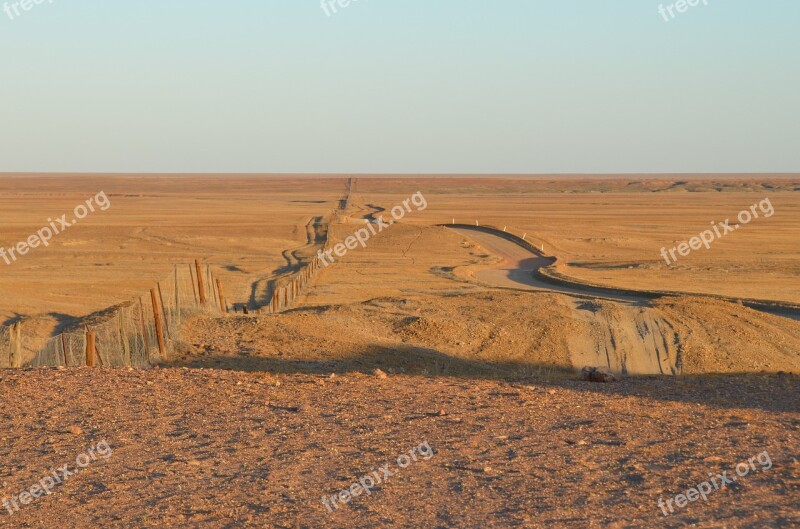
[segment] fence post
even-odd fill
[[[210,266],[208,275],[209,279],[209,287],[211,290],[213,295],[214,301],[215,306],[220,306],[220,302],[218,289],[215,287],[217,280],[213,273],[210,272]]]
[[[205,266],[206,270],[206,278],[208,285],[210,302],[211,301],[216,304],[218,304],[218,300],[216,299],[216,295],[214,287],[214,283],[210,268],[210,265],[206,264]]]
[[[166,360],[167,358],[166,348],[164,338],[161,317],[159,310],[156,289],[151,288],[150,293],[153,307],[153,311],[156,335],[161,360]]]
[[[60,337],[62,353],[64,361],[64,366],[69,368],[69,364],[67,358],[67,350],[65,341],[65,337],[63,333],[61,333]]]
[[[216,286],[217,286],[220,305],[222,312],[227,313],[227,302],[225,298],[224,290],[220,281],[219,278],[216,278]]]
[[[171,337],[169,322],[167,315],[161,288],[160,286],[160,282],[157,282],[157,286],[159,297],[162,314],[164,318],[164,327],[166,331],[166,336],[169,340],[173,339]]]
[[[178,327],[180,327],[181,321],[181,310],[179,290],[179,285],[178,266],[176,263],[174,272],[175,286],[175,317]]]
[[[10,337],[11,344],[10,357],[10,364],[12,368],[20,368],[22,364],[21,351],[21,322],[18,322],[12,325]]]
[[[191,263],[189,266],[190,276],[190,282],[192,289],[192,291],[194,298],[195,305],[199,304],[198,303],[198,296],[196,291],[196,287],[195,276],[192,267]]]
[[[120,310],[118,314],[119,331],[122,349],[122,359],[123,365],[131,366],[130,357],[130,351],[127,337],[125,331],[123,310]]]
[[[86,367],[94,367],[96,360],[96,336],[94,331],[89,330],[88,325],[85,330],[86,336]]]
[[[272,313],[274,314],[278,312],[279,308],[279,291],[276,287],[273,291],[272,309]]]
[[[197,280],[198,288],[200,302],[201,306],[206,304],[206,296],[202,274],[202,264],[200,259],[196,259],[195,264]]]
[[[147,362],[152,365],[152,361],[150,353],[150,349],[149,340],[147,334],[145,319],[145,315],[143,307],[143,302],[140,296],[139,301],[141,315],[141,319],[142,335],[145,348],[145,353]]]

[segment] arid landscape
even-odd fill
[[[1,106],[0,111],[0,529],[274,528],[279,529],[800,529],[800,71],[799,2],[677,0],[596,2],[575,0],[511,2],[321,0],[317,1],[139,2],[0,0]]]
[[[514,177],[153,175],[5,175],[0,181],[0,246],[8,249],[101,191],[109,203],[9,264],[0,260],[0,323],[22,336],[17,369],[0,370],[1,461],[0,497],[16,497],[19,508],[0,511],[0,526],[207,527],[792,527],[800,525],[800,246],[800,175],[518,176]],[[224,288],[203,307],[184,306],[166,285],[151,314],[164,314],[166,329],[126,335],[118,307],[144,296],[164,278],[190,269],[199,258]],[[98,330],[97,367],[84,367],[36,353],[65,334],[80,339],[93,328],[118,324],[118,340],[112,344]],[[660,503],[765,451],[771,462],[703,499],[665,515]],[[322,503],[372,471],[423,443],[433,451],[371,490],[331,506]],[[41,497],[22,503],[19,495],[52,469],[65,465],[103,440],[113,451]],[[661,253],[730,218],[732,226],[743,209],[758,217],[667,264]],[[618,381],[604,385],[580,379],[584,366],[604,369]],[[125,364],[137,339],[146,350],[147,365]],[[15,364],[12,331],[0,352],[0,367]]]

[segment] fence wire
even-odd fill
[[[0,326],[0,368],[37,367],[75,367],[87,365],[87,337],[90,331],[95,337],[95,365],[114,367],[124,366],[143,367],[167,361],[175,350],[175,344],[179,341],[182,320],[200,310],[227,314],[229,307],[224,297],[220,297],[216,279],[209,265],[194,264],[175,265],[171,274],[157,283],[151,292],[104,312],[103,319],[86,323],[84,331],[74,330],[44,340],[24,336],[24,322],[8,326]],[[308,264],[275,286],[271,302],[258,311],[273,314],[287,310],[312,282],[324,264],[315,256]],[[156,319],[161,320],[161,333],[157,330]],[[324,249],[328,248],[327,236]]]
[[[104,314],[103,320],[87,322],[84,332],[76,331],[62,333],[44,341],[24,337],[24,322],[0,328],[0,368],[63,366],[70,367],[85,366],[87,362],[87,331],[93,332],[95,337],[95,365],[144,367],[168,360],[180,338],[181,320],[200,310],[221,313],[227,312],[227,303],[220,299],[216,286],[216,279],[210,266],[176,265],[170,275],[157,283],[151,292],[118,306]],[[161,334],[156,328],[156,314],[161,323]],[[159,337],[165,348],[162,356]],[[198,270],[201,279],[202,291],[198,282]]]

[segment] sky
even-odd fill
[[[4,0],[0,14],[0,172],[460,173],[543,173],[800,172],[800,3],[796,0],[706,0],[680,14],[669,1],[647,0],[352,0],[348,6],[323,9],[319,0],[168,0],[154,1],[46,0],[27,11]]]

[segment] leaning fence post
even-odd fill
[[[127,337],[125,331],[123,310],[119,310],[118,314],[119,332],[122,349],[122,361],[123,365],[130,366],[130,351]]]
[[[208,285],[209,292],[209,296],[215,304],[217,303],[213,280],[210,268],[210,265],[206,264],[205,266],[206,270],[206,278]]]
[[[202,265],[200,259],[195,259],[195,265],[200,302],[201,306],[206,304],[206,296],[202,274]]]
[[[166,334],[167,338],[171,340],[171,335],[169,327],[169,322],[164,304],[162,292],[160,285],[160,282],[157,282],[157,286],[160,303],[162,313],[164,317],[164,327],[166,330]]]
[[[220,303],[220,308],[222,312],[227,312],[227,302],[225,298],[224,290],[220,281],[219,278],[216,278],[216,285],[218,290],[218,294]]]
[[[178,327],[180,327],[181,317],[181,308],[179,290],[179,286],[178,265],[176,264],[174,269],[175,287],[175,316],[176,322]]]
[[[67,358],[67,350],[66,346],[64,333],[61,333],[60,337],[62,353],[65,367],[69,367],[69,364]]]
[[[194,302],[196,306],[198,303],[198,297],[196,289],[195,276],[192,267],[191,263],[189,266],[190,276],[190,283],[192,288],[192,292],[194,297]]]
[[[163,361],[167,359],[166,347],[164,340],[161,317],[159,313],[158,301],[157,297],[156,290],[151,288],[150,292],[151,294],[151,299],[153,307],[153,311],[156,335],[159,349],[160,357]]]
[[[140,296],[139,301],[141,315],[141,319],[142,335],[145,348],[145,353],[147,362],[152,365],[152,361],[150,353],[150,349],[149,340],[147,335],[145,313],[144,314],[143,303],[142,299]]]
[[[220,306],[220,301],[217,288],[215,286],[216,282],[216,278],[213,273],[212,274],[209,269],[208,277],[209,279],[209,287],[212,292],[212,295],[215,306]]]
[[[21,351],[21,322],[18,322],[12,325],[10,337],[11,341],[10,359],[10,364],[12,368],[20,368],[22,364]]]
[[[85,332],[86,338],[86,367],[94,367],[96,360],[96,336],[95,332],[90,330],[87,325]]]

